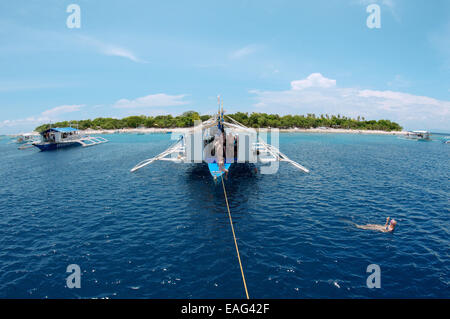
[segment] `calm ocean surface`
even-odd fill
[[[36,149],[19,150],[4,137],[0,143],[0,298],[245,298],[243,286],[221,184],[215,185],[206,167],[157,162],[133,174],[128,171],[138,162],[165,150],[172,142],[169,134],[135,135],[108,135],[109,143],[89,148],[78,147],[50,152],[40,152]],[[283,162],[275,175],[254,174],[244,167],[232,167],[226,186],[248,288],[251,298],[450,298],[450,218],[449,192],[450,145],[439,142],[416,142],[395,137],[345,134],[280,134],[280,150],[311,170],[306,175]],[[384,223],[387,216],[398,219],[398,226],[394,234],[356,229],[352,223]],[[66,288],[66,266],[77,263],[81,268],[81,289]],[[381,266],[381,289],[368,289],[366,268],[370,263]]]

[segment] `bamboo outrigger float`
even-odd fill
[[[131,169],[132,173],[156,161],[169,161],[177,163],[196,163],[207,162],[211,175],[216,179],[228,171],[233,163],[254,163],[269,164],[272,162],[287,162],[304,172],[309,173],[308,169],[291,159],[280,151],[276,146],[268,144],[257,134],[256,130],[247,127],[237,121],[231,117],[224,115],[223,108],[216,115],[192,128],[186,129],[181,133],[179,138],[176,143],[163,152],[156,156],[145,160],[139,163]],[[221,164],[219,152],[217,152],[217,145],[219,145],[219,151],[223,146],[224,159]],[[223,145],[216,143],[223,140]],[[230,120],[225,122],[225,117]]]

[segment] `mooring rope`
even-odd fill
[[[229,218],[232,231],[236,250],[239,262],[240,270],[241,270],[242,278],[246,295],[247,299],[249,299],[249,295],[248,292],[246,282],[242,265],[240,255],[236,238],[232,219],[228,202],[226,190],[225,185],[223,179],[223,175],[221,175],[221,178],[225,197],[228,213]]]

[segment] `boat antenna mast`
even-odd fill
[[[223,99],[222,101],[220,95],[218,95],[218,128],[221,129],[222,129],[223,121],[224,120],[223,115]],[[222,108],[221,110],[221,106],[222,104]]]
[[[217,96],[218,106],[218,116],[220,119],[220,104],[221,100],[220,95]]]

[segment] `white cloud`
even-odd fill
[[[69,113],[81,111],[85,104],[77,104],[75,105],[60,105],[44,111],[38,115],[19,119],[7,119],[0,122],[0,130],[4,133],[17,133],[18,131],[31,130],[38,125],[67,119],[62,115]],[[154,113],[163,114],[167,113],[164,107],[187,105],[189,102],[184,100],[185,95],[171,95],[160,93],[137,98],[132,100],[125,99],[121,99],[112,105],[115,109],[124,109],[132,111],[136,109],[151,108],[151,110],[146,110],[146,113],[156,114]],[[96,109],[107,108],[111,111],[111,106],[101,105],[93,105],[89,110]],[[121,117],[117,114],[113,115],[108,115],[114,117]],[[99,112],[94,112],[100,116]]]
[[[336,87],[336,81],[317,76],[313,77],[320,81],[311,81],[311,75],[305,79],[297,81],[292,81],[290,90],[280,91],[264,91],[254,90],[249,92],[254,94],[257,102],[254,106],[265,112],[272,112],[284,114],[304,114],[308,113],[323,114],[339,114],[352,117],[363,116],[367,119],[389,119],[397,122],[408,129],[448,129],[450,125],[450,101],[444,101],[425,96],[420,96],[403,92],[374,90],[353,88],[342,88]],[[300,86],[292,85],[299,82]]]
[[[133,52],[128,49],[123,48],[119,46],[112,44],[105,43],[91,37],[79,35],[78,37],[80,41],[89,46],[91,46],[98,50],[100,53],[111,56],[115,56],[125,58],[137,63],[147,63],[147,61],[141,59],[136,56]]]
[[[102,47],[102,52],[107,55],[114,56],[123,57],[128,59],[134,62],[141,63],[147,63],[144,61],[139,59],[130,51],[123,48],[111,46],[107,46],[103,48]]]
[[[251,54],[252,54],[258,50],[258,46],[256,45],[251,44],[239,49],[234,51],[230,54],[230,58],[233,59],[237,59],[242,58]]]
[[[19,125],[30,124],[35,124],[40,123],[45,121],[49,121],[49,118],[43,117],[27,117],[29,118],[10,120],[5,120],[1,122],[0,123],[0,127],[14,127]]]
[[[24,133],[32,131],[35,127],[41,124],[50,122],[50,119],[45,117],[41,117],[30,117],[21,119],[9,120],[5,120],[0,122],[0,130],[2,134],[16,134],[20,132]]]
[[[48,51],[53,53],[57,50],[69,48],[70,50],[82,48],[89,50],[94,50],[102,54],[110,56],[115,56],[127,59],[136,63],[146,63],[148,62],[140,58],[131,50],[118,45],[101,41],[91,36],[49,30],[33,28],[22,25],[18,25],[7,21],[0,21],[0,31],[8,30],[7,32],[16,34],[16,36],[1,42],[0,47],[3,52],[7,51],[23,53],[23,52],[42,51]],[[11,41],[11,39],[20,40],[19,42],[15,41]]]
[[[43,111],[39,116],[31,116],[27,118],[18,119],[10,120],[5,120],[0,123],[0,128],[7,128],[26,129],[30,129],[33,124],[35,126],[44,123],[48,123],[53,121],[58,120],[58,116],[67,113],[79,111],[84,105],[62,105]]]
[[[162,93],[158,93],[160,94],[155,94],[137,98],[132,100],[125,99],[121,99],[114,103],[113,107],[118,108],[143,108],[156,107],[177,106],[184,105],[189,102],[182,100],[186,95],[169,95]]]
[[[329,79],[323,76],[319,73],[311,73],[306,79],[293,81],[291,83],[291,88],[294,90],[301,90],[306,88],[315,87],[327,88],[334,87],[336,84],[336,80]]]
[[[61,105],[45,111],[41,113],[43,115],[42,116],[51,118],[61,114],[78,111],[85,105]]]

